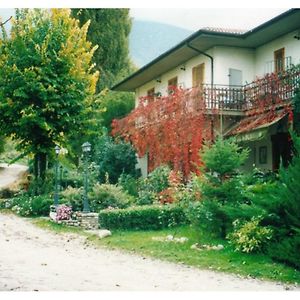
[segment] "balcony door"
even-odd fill
[[[277,50],[274,52],[274,56],[275,72],[277,73],[283,71],[284,71],[284,64],[285,50],[286,49],[282,48]]]
[[[229,68],[229,86],[242,86],[242,72],[241,70]]]

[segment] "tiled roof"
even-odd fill
[[[236,135],[267,127],[268,127],[277,122],[284,117],[287,113],[286,111],[277,112],[277,113],[276,113],[272,111],[265,113],[255,116],[253,116],[247,117],[241,120],[238,124],[234,125],[232,129],[228,132],[227,131],[226,136],[229,136]]]
[[[247,30],[237,29],[222,28],[218,27],[206,27],[202,28],[202,30],[214,32],[223,33],[239,34],[243,34],[248,31]]]

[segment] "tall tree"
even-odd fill
[[[98,9],[72,9],[72,15],[78,19],[81,25],[85,24],[89,19],[91,23],[87,35],[88,40],[94,44],[98,44],[99,47],[95,53],[93,60],[96,65],[96,69],[100,71],[101,77],[97,86],[98,91],[102,90],[106,87],[111,87],[112,85],[126,76],[133,70],[133,67],[129,57],[129,36],[131,28],[131,20],[129,14],[129,9],[116,9],[100,8]]]
[[[0,44],[0,129],[7,135],[11,136],[19,141],[19,148],[28,153],[33,153],[35,158],[34,175],[43,179],[46,167],[47,154],[53,150],[55,144],[64,144],[66,134],[75,129],[79,130],[78,125],[81,121],[81,114],[86,107],[88,96],[94,94],[98,77],[98,72],[93,70],[92,57],[96,48],[86,39],[89,23],[79,27],[79,21],[71,17],[69,9],[59,9],[43,10],[39,9],[29,10],[16,10],[16,15],[11,31],[11,35],[8,40],[3,34]]]

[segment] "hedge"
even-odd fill
[[[113,229],[123,229],[146,230],[156,230],[160,229],[188,223],[182,208],[177,205],[145,205],[143,206],[138,206],[132,207],[125,209],[107,209],[99,211],[99,221],[100,227],[104,228]]]

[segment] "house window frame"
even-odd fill
[[[168,94],[173,94],[174,92],[174,87],[178,87],[178,76],[175,76],[171,78],[168,81]]]
[[[274,72],[276,73],[283,72],[285,69],[285,48],[283,47],[274,51]],[[280,57],[281,57],[281,59],[277,59]],[[281,60],[281,65],[280,63]]]

